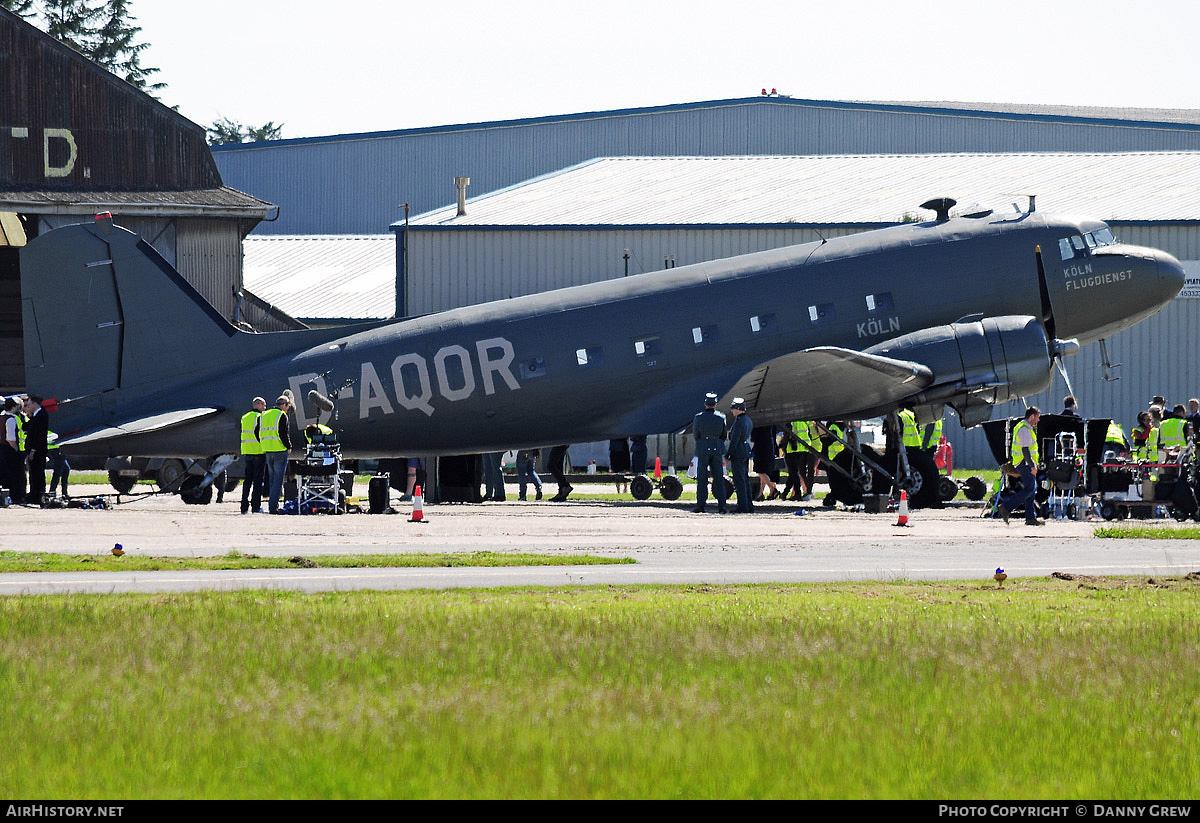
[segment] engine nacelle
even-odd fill
[[[930,367],[935,381],[924,391],[911,399],[916,405],[949,404],[955,409],[964,427],[976,425],[990,418],[992,405],[1039,393],[1049,387],[1053,369],[1051,355],[1063,346],[1052,347],[1039,320],[1030,316],[1002,316],[926,329],[886,341],[867,349],[868,353],[917,362]]]

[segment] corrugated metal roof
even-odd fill
[[[396,263],[396,237],[390,234],[361,236],[279,236],[247,237],[244,242],[244,284],[256,296],[303,321],[327,319],[386,319],[395,315]]]
[[[1012,114],[1025,117],[1046,118],[1079,118],[1091,120],[1117,120],[1144,123],[1167,123],[1183,125],[1200,125],[1200,109],[1180,109],[1082,106],[1069,105],[937,101],[870,101],[876,105],[922,109],[936,109],[966,112]]]
[[[118,209],[129,214],[189,216],[230,216],[264,218],[276,206],[230,187],[217,187],[204,189],[137,191],[27,190],[11,189],[0,189],[0,205],[15,211],[26,210],[38,213],[47,212],[62,214],[91,214],[109,209]]]
[[[591,111],[411,128],[227,144],[211,147],[215,155],[269,150],[283,146],[385,139],[418,135],[560,123],[583,120],[687,111],[700,109],[751,104],[780,107],[829,108],[899,113],[938,110],[961,115],[982,115],[1005,114],[1040,120],[1061,119],[1095,121],[1121,121],[1189,126],[1200,126],[1200,109],[1173,109],[938,101],[871,101],[825,100],[759,95],[751,97],[722,99],[619,109]]]
[[[410,220],[415,228],[510,226],[684,226],[804,224],[882,224],[899,222],[907,215],[929,219],[918,205],[933,197],[954,197],[963,209],[973,203],[1004,212],[1017,203],[1026,208],[1025,195],[1038,195],[1038,209],[1125,221],[1200,220],[1200,152],[946,154],[713,157],[602,157],[511,187],[467,200],[467,215],[458,218],[454,205],[428,212]]]

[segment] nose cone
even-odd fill
[[[1184,286],[1186,279],[1183,267],[1175,257],[1165,252],[1157,251],[1155,257],[1157,264],[1159,289],[1164,303],[1168,302],[1178,295]]]

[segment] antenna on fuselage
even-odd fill
[[[956,205],[957,201],[951,198],[945,197],[928,200],[922,204],[921,208],[935,211],[936,215],[936,222],[945,222],[949,220],[949,211]]]
[[[1036,194],[1012,193],[1006,196],[1023,197],[1027,198],[1028,206],[1024,213],[1031,214],[1036,211]],[[1015,212],[1022,213],[1022,210],[1017,202],[1013,202],[1012,206]]]

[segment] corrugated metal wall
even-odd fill
[[[227,220],[177,219],[176,224],[176,269],[190,283],[227,319],[233,319],[237,293],[242,283],[242,231],[236,222]]]
[[[378,234],[404,215],[398,205],[407,202],[415,215],[455,201],[454,176],[471,177],[470,194],[487,193],[600,156],[670,156],[1049,151],[1104,151],[1200,149],[1200,128],[1191,125],[1137,124],[1060,117],[954,112],[883,105],[810,102],[771,97],[701,104],[366,135],[283,141],[219,147],[212,152],[226,184],[280,205],[280,219],[257,227],[258,234]]]
[[[223,185],[206,143],[204,129],[163,104],[152,99],[34,27],[7,12],[0,12],[0,145],[0,187],[7,189],[82,189],[105,190],[213,188]]]

